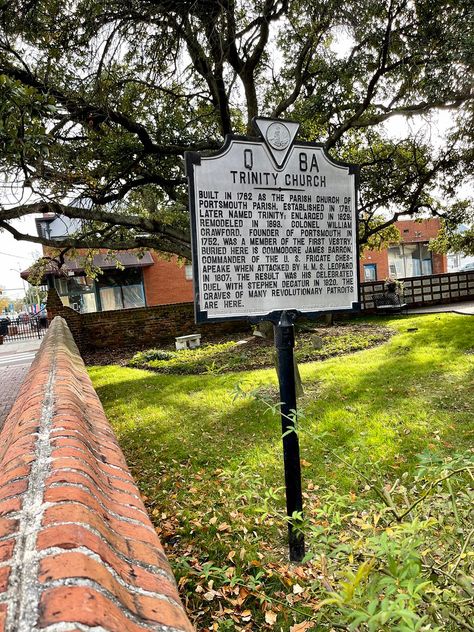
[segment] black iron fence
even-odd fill
[[[47,330],[48,326],[47,311],[43,310],[38,313],[33,315],[29,314],[21,314],[16,318],[0,315],[0,337],[5,343],[30,339],[39,339],[43,337]]]

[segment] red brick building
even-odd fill
[[[86,273],[84,260],[87,250],[73,259],[68,260],[59,272],[53,265],[45,271],[44,282],[49,287],[55,287],[64,305],[69,306],[82,313],[105,311],[188,302],[193,301],[192,267],[174,257],[169,257],[153,251],[146,252],[142,257],[133,252],[122,252],[110,257],[105,249],[93,256],[93,266],[101,269],[101,274],[91,279]],[[74,232],[78,227],[74,221],[50,214],[36,220],[38,234],[54,240]],[[24,271],[21,276],[28,279],[29,271]]]
[[[176,257],[171,258],[167,258],[151,250],[150,254],[153,258],[154,264],[143,269],[143,277],[146,301],[147,305],[159,305],[183,302],[192,302],[194,297],[192,278],[192,265],[179,264]]]
[[[440,221],[437,217],[420,221],[410,220],[398,221],[395,225],[401,234],[400,243],[379,251],[369,250],[364,252],[360,260],[360,276],[361,282],[379,280],[383,280],[389,277],[404,278],[423,276],[447,272],[447,255],[438,254],[430,251],[428,245],[430,240],[436,237],[440,228]]]

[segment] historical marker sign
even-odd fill
[[[254,121],[262,139],[228,136],[222,150],[211,156],[188,153],[186,157],[190,189],[194,273],[196,296],[196,318],[198,322],[249,317],[262,317],[272,312],[296,310],[307,314],[358,308],[357,197],[357,167],[332,160],[318,144],[294,142],[299,125],[293,122],[259,118]]]
[[[356,167],[331,160],[318,144],[294,143],[299,125],[295,122],[257,118],[254,122],[261,138],[228,136],[221,150],[210,157],[188,152],[186,159],[190,197],[196,320],[200,322],[252,317],[272,320],[275,328],[275,346],[277,351],[287,510],[290,519],[303,512],[299,444],[294,425],[296,402],[293,349],[295,312],[310,314],[357,309],[359,300],[358,281]],[[290,561],[301,561],[304,556],[304,536],[288,521]]]

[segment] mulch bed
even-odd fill
[[[377,334],[379,338],[378,344],[385,342],[393,335],[393,331],[386,327],[369,324],[339,324],[331,326],[321,326],[303,324],[301,328],[297,327],[296,339],[302,342],[311,336],[316,335],[322,338],[337,337],[352,333],[372,335]],[[149,344],[145,346],[139,346],[109,349],[103,349],[89,350],[82,353],[83,360],[87,366],[119,365],[126,366],[128,362],[136,352],[151,348]],[[221,335],[213,337],[208,335],[202,340],[203,344],[218,344],[231,341],[246,340],[245,348],[254,347],[273,346],[272,340],[246,334],[234,334]],[[156,345],[159,348],[165,350],[175,350],[174,343]]]

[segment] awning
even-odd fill
[[[141,268],[153,265],[154,261],[150,252],[146,252],[142,257],[130,252],[121,252],[113,255],[107,254],[96,254],[93,258],[93,266],[105,270],[117,269],[117,261],[123,268]],[[71,276],[80,273],[84,271],[84,257],[79,256],[75,259],[66,259],[64,264],[59,270],[56,264],[52,262],[48,263],[44,271],[43,278],[48,275],[59,276]],[[19,273],[23,279],[28,280],[31,268]]]

